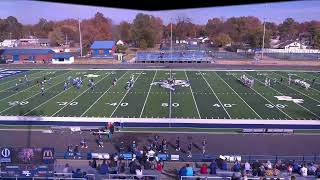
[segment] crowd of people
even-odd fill
[[[250,177],[259,177],[262,179],[266,179],[266,177],[270,177],[274,179],[279,179],[282,177],[294,177],[298,176],[305,177],[309,176],[313,177],[320,178],[320,166],[313,162],[307,163],[303,162],[299,163],[296,161],[291,161],[283,162],[280,160],[276,161],[274,164],[269,161],[264,162],[256,161],[250,164],[247,160],[244,164],[239,161],[235,161],[234,163],[230,163],[224,160],[220,159],[216,159],[209,164],[204,163],[198,168],[196,167],[194,168],[187,164],[179,170],[179,177],[184,176],[207,175],[217,176],[217,169],[224,171],[229,171],[233,172],[232,179],[235,180],[246,180]]]

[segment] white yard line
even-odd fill
[[[130,90],[130,87],[126,92],[125,94],[116,107],[110,116],[111,118],[113,115],[116,111],[126,96]],[[132,88],[133,86],[138,79],[142,73],[141,71],[140,73],[136,79],[133,83]]]
[[[289,86],[285,84],[282,84],[286,86],[286,87],[290,87],[288,88],[292,89],[297,92],[315,101],[319,103],[320,103],[320,101],[317,101],[319,100],[312,98],[314,97],[311,97],[296,89],[291,87],[292,86]],[[285,76],[279,75],[287,79],[289,78],[284,77]]]
[[[312,89],[316,91],[320,92],[320,90],[313,88],[310,86],[310,89]],[[286,78],[286,77],[280,74],[276,73],[273,74],[276,74],[282,77]],[[294,75],[296,76],[303,79],[308,79],[303,77],[302,77],[298,75]],[[318,83],[316,82],[315,82],[316,84]]]
[[[86,92],[91,89],[90,87],[88,88],[77,96],[71,101],[66,105],[65,105],[53,114],[50,116],[53,117],[54,116],[66,107],[71,103],[75,101],[75,100]],[[110,75],[109,73],[108,75],[107,75],[99,80],[98,80],[96,84],[97,84]]]
[[[88,109],[87,107],[87,110],[82,114],[81,115],[80,117],[83,117],[96,103],[109,91],[112,87],[112,85],[97,99]],[[124,75],[127,74],[128,71],[126,71],[119,79],[119,80],[123,78],[122,77],[126,76]]]
[[[231,87],[230,86],[228,83],[215,72],[218,77],[233,91],[247,106],[261,119],[263,118],[249,105],[247,103],[235,90]]]
[[[227,115],[228,115],[229,119],[231,119],[231,117],[228,112],[225,108],[223,104],[222,104],[220,100],[214,91],[211,86],[205,78],[202,73],[203,72],[198,71],[201,75],[203,79],[204,79],[208,86],[211,90],[220,104],[223,108]]]
[[[10,80],[3,83],[0,83],[0,85],[3,85],[13,81],[17,81],[17,77],[14,77],[15,75],[12,76],[9,76],[9,77],[14,77],[14,79]],[[40,72],[44,72],[44,71],[35,72],[36,73],[28,74],[28,76],[31,76],[40,73]],[[18,75],[23,75],[23,74],[26,74],[28,71],[25,72],[23,73],[18,74],[16,76],[18,76]],[[2,90],[0,92],[5,90]],[[21,77],[22,79],[23,77]],[[33,79],[35,79],[34,77]],[[14,86],[13,86],[14,87]]]
[[[275,107],[284,114],[291,119],[294,119],[291,117],[286,113],[276,106],[274,104],[261,94],[259,92],[252,88],[249,89],[251,89],[256,93],[259,95],[268,102]],[[233,75],[235,78],[239,80],[238,78]]]
[[[140,119],[142,116],[143,112],[145,108],[146,103],[148,99],[152,86],[153,85],[150,85],[147,95],[147,96],[144,102],[143,107],[140,114]],[[152,84],[153,83],[157,73],[157,69],[152,80]]]
[[[201,116],[198,108],[197,103],[194,96],[193,91],[191,87],[191,84],[189,87],[191,92],[192,98],[193,96],[194,103],[196,107],[197,112],[200,119],[201,119]],[[184,71],[185,73],[185,75],[188,81],[189,81],[186,71]]]
[[[6,97],[2,99],[0,99],[0,101],[2,101],[9,98],[13,96],[21,93],[28,90],[28,89],[33,88],[33,87],[38,85],[39,84],[35,84],[31,86],[30,86],[27,88],[21,91],[11,94],[11,95]],[[69,72],[71,71],[68,71],[65,73]],[[54,76],[53,80],[55,78]],[[55,72],[57,72],[56,70]],[[63,74],[65,74],[64,72]],[[60,76],[59,74],[58,76]]]
[[[37,95],[41,93],[39,92],[21,101],[25,101],[28,100]],[[50,87],[46,90],[48,90],[52,88],[61,83],[60,80],[58,83],[54,84]],[[10,109],[16,106],[11,106],[1,111],[0,114],[3,112],[5,112],[5,111]],[[71,72],[72,71],[66,71],[68,72],[59,75],[51,79],[54,79],[62,75],[64,75]],[[64,81],[63,79],[62,83]]]
[[[297,103],[294,103],[306,110],[311,113],[318,118],[320,118],[319,116],[314,113],[310,110],[303,106]],[[282,95],[285,95],[282,93],[270,86],[270,88],[274,90],[276,92]],[[254,78],[252,75],[251,77],[255,79],[260,83],[263,85],[265,84],[259,80],[260,79]],[[246,75],[251,76],[249,74]]]
[[[11,86],[5,89],[1,90],[0,91],[1,92],[2,92],[15,87],[15,85],[14,85],[12,86]],[[28,80],[31,81],[40,77],[36,77]],[[21,91],[14,93],[16,94],[20,92]],[[35,74],[39,73],[38,71],[37,73],[33,73]],[[0,85],[6,84],[4,83]],[[18,80],[16,79],[15,79],[16,81]],[[28,86],[27,90],[29,88]],[[44,71],[39,71],[42,72]],[[18,85],[20,85],[19,83]],[[13,80],[12,79],[12,81],[13,81]],[[33,86],[34,86],[34,85],[33,84]],[[31,87],[32,87],[32,86],[31,85]]]

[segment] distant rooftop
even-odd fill
[[[94,41],[90,48],[93,49],[112,49],[115,45],[115,41],[111,40],[108,40],[104,41]]]

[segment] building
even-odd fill
[[[52,60],[52,64],[70,64],[74,63],[74,57],[71,53],[63,52],[61,53],[54,53],[53,56]]]
[[[292,50],[296,50],[307,49],[307,46],[297,41],[289,40],[287,41],[286,41],[279,43],[275,45],[273,45],[273,47],[279,49]]]
[[[19,42],[19,47],[48,47],[49,45],[49,39],[43,38],[37,38],[33,36],[31,36],[28,38],[20,39]]]
[[[91,50],[91,54],[92,58],[113,58],[113,53],[114,55],[116,48],[115,43],[116,42],[111,40],[107,40],[105,41],[94,41],[90,48]]]
[[[13,39],[6,39],[8,40],[4,40],[1,44],[1,47],[17,47],[19,43],[19,40]]]
[[[53,50],[49,49],[19,49],[12,48],[8,49],[3,49],[0,55],[3,58],[7,60],[12,60],[15,62],[23,62],[27,61],[39,63],[46,63],[51,62],[54,52]]]

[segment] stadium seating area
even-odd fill
[[[158,52],[138,52],[136,58],[137,62],[206,62],[208,61],[207,54],[205,51],[175,51],[171,53],[170,51],[160,51]]]
[[[269,57],[277,59],[290,60],[320,60],[320,54],[318,53],[264,53],[264,55]]]

